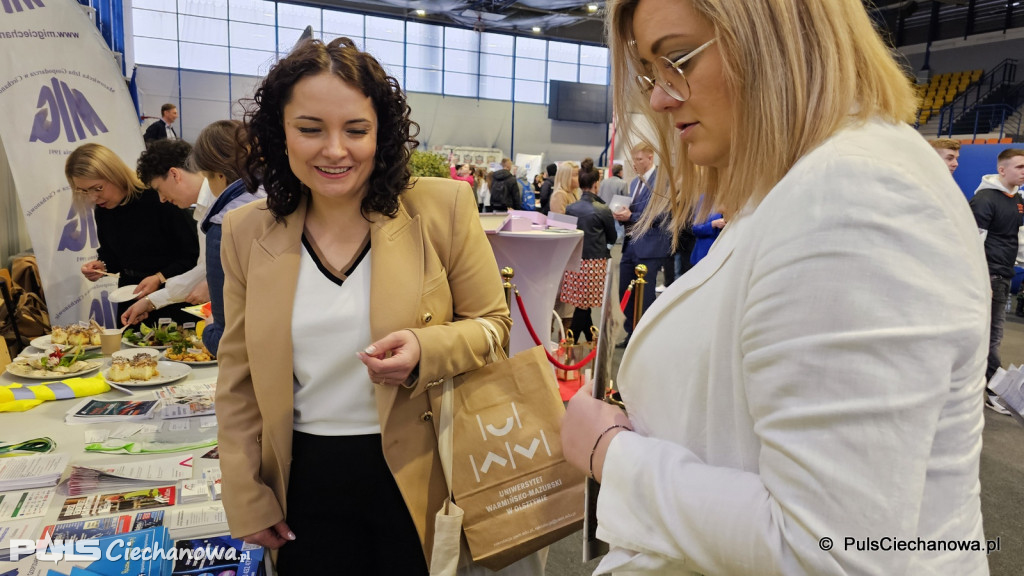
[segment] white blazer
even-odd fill
[[[731,219],[705,259],[669,287],[644,316],[623,358],[617,379],[636,432],[618,434],[608,448],[598,506],[598,536],[614,547],[595,573],[635,574],[887,574],[987,574],[978,480],[983,414],[982,394],[989,333],[990,288],[981,244],[966,200],[931,147],[912,128],[877,121],[843,131],[800,160],[764,201]],[[964,540],[980,542],[981,552],[912,551]]]

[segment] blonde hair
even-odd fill
[[[554,190],[562,189],[574,196],[579,196],[578,188],[572,186],[572,170],[580,168],[573,161],[566,161],[559,164],[554,180]]]
[[[734,106],[727,168],[698,166],[688,159],[686,147],[681,145],[668,115],[654,111],[635,85],[634,76],[645,73],[632,32],[633,15],[639,0],[609,0],[606,28],[612,63],[612,80],[616,118],[621,133],[654,146],[665,177],[656,178],[654,195],[640,225],[645,231],[662,212],[670,209],[672,229],[677,232],[695,219],[705,218],[713,211],[733,215],[750,202],[760,202],[799,159],[844,127],[878,117],[891,122],[910,121],[916,106],[909,80],[873,26],[860,0],[690,0],[694,11],[714,29],[717,50],[721,55],[724,80]],[[630,113],[639,110],[655,130],[656,137],[651,141],[637,131]]]
[[[138,177],[137,173],[122,160],[110,149],[102,145],[94,143],[89,143],[78,147],[68,156],[65,165],[65,175],[76,199],[80,200],[85,196],[76,189],[73,178],[81,178],[103,180],[125,191],[125,197],[121,204],[125,204],[137,197],[147,188]]]
[[[934,148],[938,150],[946,149],[955,151],[959,151],[961,148],[961,143],[957,140],[950,138],[937,138],[929,140],[929,144]]]

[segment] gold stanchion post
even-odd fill
[[[503,286],[505,294],[506,303],[511,313],[512,308],[512,303],[513,285],[511,281],[514,276],[514,270],[510,267],[503,267],[500,271],[503,281]],[[504,349],[507,357],[509,354],[509,345],[505,344]]]
[[[635,282],[633,296],[634,300],[633,313],[633,325],[634,331],[638,324],[643,313],[643,306],[645,287],[647,283],[645,277],[648,270],[645,264],[637,264],[634,270],[637,277]]]

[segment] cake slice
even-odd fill
[[[128,359],[123,357],[115,357],[112,361],[111,367],[108,373],[109,374],[108,378],[113,381],[118,382],[123,382],[131,379],[131,367]]]
[[[150,380],[158,375],[156,358],[148,354],[141,353],[135,355],[130,362],[131,368],[131,377],[136,380]]]

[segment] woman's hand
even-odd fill
[[[160,273],[145,277],[138,285],[134,292],[134,293],[138,298],[142,298],[156,291],[163,282]]]
[[[608,446],[614,436],[626,430],[625,428],[614,428],[601,436],[602,432],[615,424],[631,428],[630,421],[624,412],[615,406],[592,397],[592,386],[588,383],[579,390],[568,403],[562,422],[561,435],[563,453],[567,461],[588,475],[592,472],[597,482],[601,481],[603,465]]]
[[[144,298],[137,301],[133,304],[122,314],[121,319],[122,325],[127,326],[133,325],[148,318],[148,313],[156,309],[150,298]]]
[[[295,535],[290,529],[286,523],[282,520],[273,526],[255,533],[242,537],[242,540],[247,543],[260,545],[268,549],[278,549],[286,543],[296,539]]]
[[[726,223],[724,218],[718,218],[711,222],[711,227],[719,229],[724,228],[725,223]]]
[[[391,333],[356,354],[367,367],[370,380],[375,383],[389,385],[402,385],[419,363],[421,350],[418,340],[410,330],[401,330]]]
[[[192,289],[190,293],[186,296],[185,301],[193,305],[207,303],[210,299],[209,290],[207,281],[203,280]]]
[[[623,206],[613,213],[613,216],[616,221],[623,222],[628,222],[632,215],[632,213],[628,207]]]
[[[106,272],[106,266],[101,260],[92,260],[94,261],[87,262],[81,266],[81,272],[89,281],[94,282],[98,280],[104,276],[103,272]]]

